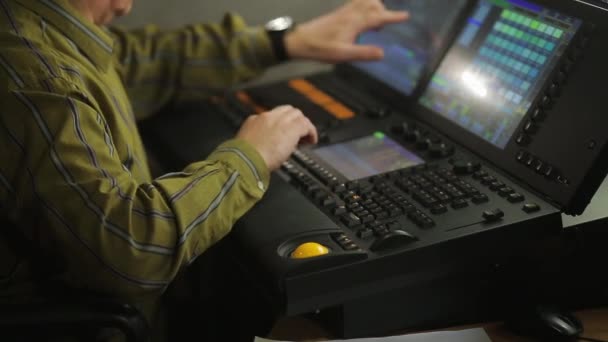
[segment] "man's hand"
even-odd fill
[[[381,0],[352,0],[330,13],[297,26],[295,30],[287,34],[285,38],[286,50],[291,59],[308,59],[333,63],[358,60],[377,60],[383,58],[384,53],[380,47],[359,45],[355,44],[356,39],[359,34],[371,29],[379,28],[387,24],[396,23],[406,20],[409,16],[408,12],[398,11],[390,11],[386,9]]]
[[[305,117],[301,111],[291,106],[280,106],[271,111],[256,115],[250,116],[244,123],[237,134],[237,138],[240,138],[250,143],[260,154],[271,171],[278,169],[283,162],[287,160],[297,147],[299,142],[316,144],[318,140],[317,130],[307,117]]]

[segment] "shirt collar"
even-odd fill
[[[109,33],[103,27],[97,26],[87,20],[72,7],[68,0],[16,0],[25,7],[35,12],[47,21],[53,25],[77,45],[81,52],[87,56],[99,70],[106,70],[112,61],[114,48],[114,41]]]

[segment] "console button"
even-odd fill
[[[339,216],[343,215],[347,213],[347,211],[346,207],[342,206],[337,206],[339,207],[334,208],[332,212],[334,216]]]
[[[556,83],[557,83],[562,86],[566,84],[567,80],[567,74],[563,71],[561,71],[557,74],[556,79]]]
[[[503,218],[504,217],[504,213],[503,211],[499,209],[494,209],[496,210],[492,210],[484,211],[482,216],[486,222],[492,222],[497,221]]]
[[[527,122],[526,123],[524,127],[524,132],[528,133],[529,134],[533,134],[537,133],[539,128],[537,124],[536,124],[531,120]]]
[[[348,243],[343,246],[342,247],[347,251],[352,251],[357,250],[360,248],[353,242],[349,243]]]
[[[468,203],[466,200],[462,199],[457,199],[453,201],[451,205],[453,209],[462,209],[468,207]]]
[[[332,190],[333,190],[334,193],[339,194],[346,192],[347,189],[345,184],[338,184],[334,186]]]
[[[548,90],[548,94],[552,97],[555,97],[553,98],[560,96],[560,88],[558,84],[557,83],[553,83],[549,88]]]
[[[553,179],[554,178],[556,173],[554,167],[548,165],[544,171],[544,176],[549,179]]]
[[[541,108],[537,108],[532,114],[531,119],[532,121],[537,122],[537,123],[542,121],[546,118],[546,114]]]
[[[362,239],[367,239],[373,237],[374,233],[373,230],[372,230],[368,228],[364,228],[358,231],[357,232],[357,236]]]
[[[472,202],[475,204],[480,204],[488,202],[489,200],[488,196],[482,193],[481,193],[474,196],[473,195]]]
[[[481,168],[481,163],[457,159],[452,162],[453,168],[453,172],[458,175],[466,175],[471,174],[477,171]]]
[[[526,203],[522,208],[523,211],[527,213],[533,213],[539,211],[540,211],[540,207],[538,204],[534,203]]]
[[[454,148],[444,143],[433,143],[429,148],[429,152],[431,156],[432,157],[437,158],[441,158],[446,157],[450,155],[454,152]]]
[[[359,217],[352,213],[350,213],[342,217],[342,221],[347,227],[351,228],[361,224],[361,221]]]
[[[512,188],[508,187],[505,186],[505,187],[500,188],[498,191],[499,196],[503,197],[507,197],[509,195],[514,193],[515,192]]]
[[[529,144],[531,142],[531,138],[526,134],[524,133],[522,133],[517,137],[516,142],[517,144],[521,146],[525,146]]]
[[[522,150],[523,151],[519,151],[516,158],[518,162],[524,162],[528,156],[528,154],[527,152]]]
[[[534,170],[539,174],[543,175],[546,168],[546,165],[541,160],[537,160],[536,165],[535,163]]]
[[[323,199],[321,203],[322,206],[326,208],[332,208],[336,206],[337,204],[336,199],[332,197],[328,197],[324,199]]]
[[[517,203],[521,202],[525,200],[525,198],[522,194],[518,193],[511,193],[507,198],[510,203]]]
[[[552,98],[548,96],[544,96],[542,100],[541,101],[541,107],[544,109],[550,109],[553,103]]]
[[[473,174],[473,178],[478,180],[482,179],[487,176],[488,176],[487,172],[485,170],[482,170],[478,171]]]
[[[375,218],[373,215],[369,214],[365,215],[362,215],[361,218],[361,222],[365,224],[366,223],[374,222]]]
[[[504,183],[499,181],[496,181],[490,184],[490,190],[495,191],[497,191],[503,187],[505,187],[505,185]]]
[[[306,185],[304,190],[305,190],[306,193],[311,194],[312,194],[318,190],[322,189],[320,187],[320,186],[314,183],[312,184]]]
[[[438,215],[445,213],[449,210],[448,209],[444,204],[437,204],[431,208],[431,213]]]
[[[496,177],[490,176],[489,175],[483,178],[482,179],[482,184],[488,186],[493,183],[497,181]]]
[[[533,156],[528,156],[530,157],[526,160],[525,165],[529,167],[532,167],[535,163],[537,159]]]

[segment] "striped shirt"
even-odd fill
[[[269,40],[263,29],[247,27],[239,16],[228,14],[221,23],[194,25],[172,31],[161,31],[153,26],[131,31],[96,26],[88,22],[70,6],[68,0],[0,0],[0,216],[15,223],[15,233],[23,237],[36,253],[21,257],[10,251],[12,241],[0,234],[0,298],[9,298],[51,285],[98,291],[134,300],[159,296],[180,270],[229,232],[233,224],[262,197],[269,182],[269,171],[259,154],[246,142],[236,139],[225,142],[204,160],[190,164],[182,171],[152,180],[136,122],[177,101],[203,99],[236,83],[252,77],[276,62]]]

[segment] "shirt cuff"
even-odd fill
[[[265,162],[257,150],[250,144],[244,140],[236,138],[225,142],[216,148],[207,159],[211,161],[218,161],[226,163],[238,170],[240,175],[247,180],[249,184],[253,184],[255,189],[263,194],[268,187],[270,179],[270,172]]]
[[[253,40],[254,48],[259,65],[264,68],[273,66],[279,64],[280,62],[276,55],[270,38],[267,31],[262,27],[256,27],[251,29],[255,31],[255,39]]]

